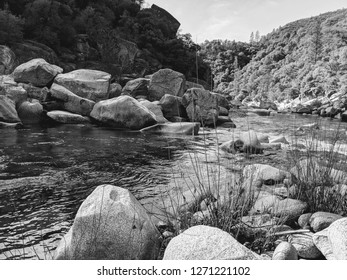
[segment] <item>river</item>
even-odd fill
[[[147,208],[172,186],[175,179],[185,173],[193,172],[191,168],[176,168],[182,164],[189,164],[190,153],[209,154],[216,153],[218,143],[231,139],[231,134],[252,129],[258,133],[273,136],[284,135],[290,143],[298,139],[303,145],[308,137],[308,132],[296,132],[297,127],[318,121],[313,116],[281,115],[262,117],[253,115],[246,117],[233,119],[238,128],[201,131],[200,136],[165,136],[144,134],[137,132],[127,132],[87,125],[31,126],[19,130],[9,129],[0,130],[0,259],[50,259],[59,240],[68,230],[80,205],[87,196],[100,184],[113,184],[130,190]],[[315,136],[323,146],[328,146],[330,140],[334,138],[334,132],[339,131],[339,142],[338,151],[344,154],[347,150],[347,124],[325,119],[319,119],[321,129]],[[239,163],[245,163],[250,160],[285,166],[288,162],[285,150],[248,159],[241,156],[236,157]],[[225,162],[230,160],[230,156],[219,153]],[[205,160],[206,164],[217,164],[212,160]]]

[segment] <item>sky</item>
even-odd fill
[[[220,39],[224,39],[249,42],[251,32],[259,31],[261,36],[269,33],[274,29],[296,20],[313,16],[330,11],[334,11],[343,8],[347,8],[347,0],[144,0],[148,5],[155,4],[163,8],[172,14],[181,24],[181,33],[190,33],[194,41],[200,43],[206,40]]]

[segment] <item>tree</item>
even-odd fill
[[[315,23],[314,28],[313,28],[310,42],[311,56],[311,58],[314,64],[316,64],[319,59],[321,58],[323,47],[323,40],[322,42],[323,35],[321,25],[321,23],[317,20]]]
[[[253,44],[254,42],[254,38],[255,40],[254,36],[254,32],[252,32],[250,36],[250,44]]]
[[[18,17],[15,16],[7,9],[3,10],[0,10],[0,44],[9,44],[20,41],[23,39],[22,26],[22,20]]]
[[[257,42],[257,44],[260,40],[260,35],[259,30],[257,30],[255,36],[255,42]]]

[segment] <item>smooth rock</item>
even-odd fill
[[[320,257],[322,255],[318,248],[315,245],[313,241],[313,233],[309,232],[310,233],[301,233],[293,234],[289,236],[288,241],[295,247],[297,252],[300,257],[308,259],[316,259]]]
[[[86,116],[89,116],[92,111],[95,104],[95,102],[88,99],[82,98],[64,87],[55,83],[54,83],[51,88],[50,90],[52,97],[62,101],[64,110],[68,111],[69,112]]]
[[[48,85],[57,75],[63,72],[63,69],[55,65],[50,64],[41,58],[36,58],[38,59],[33,59],[29,61],[18,66],[13,72],[13,75],[15,82],[30,83],[35,86],[43,87]]]
[[[304,213],[308,206],[306,202],[303,202],[299,200],[288,198],[282,200],[277,204],[275,206],[273,213],[276,217],[280,217],[284,220],[293,220],[297,219],[300,215]]]
[[[320,231],[328,227],[335,221],[339,219],[343,218],[343,216],[337,214],[326,212],[317,212],[313,214],[312,215],[309,220],[309,223],[313,231],[316,232]]]
[[[160,234],[143,207],[128,190],[110,185],[100,185],[87,198],[82,204],[78,210],[68,238],[62,239],[55,253],[55,259],[85,259],[108,260],[130,260],[155,259],[158,255],[160,247]]]
[[[166,134],[187,135],[198,135],[198,134],[200,127],[200,123],[183,122],[181,123],[163,123],[141,129],[141,132],[148,133]]]
[[[337,220],[330,225],[327,230],[328,230],[328,238],[331,245],[332,251],[335,258],[335,259],[340,260],[347,260],[347,218],[343,218]]]
[[[117,128],[122,128],[135,130],[139,130],[146,127],[151,126],[157,123],[155,115],[149,110],[144,106],[140,104],[137,100],[129,96],[120,96],[120,97],[98,102],[94,107],[90,115],[91,117],[100,122],[111,126]]]
[[[109,93],[108,95],[109,90],[111,75],[105,72],[96,70],[84,69],[80,69],[67,73],[61,74],[56,77],[54,81],[57,84],[62,86],[66,88],[73,93],[80,97],[91,100],[96,102],[102,100],[108,99]]]
[[[24,101],[19,107],[17,111],[20,118],[23,124],[36,124],[41,122],[42,121],[43,111],[43,107],[39,102],[39,101],[34,99],[30,102],[31,101]]]
[[[151,76],[148,90],[149,92],[149,99],[152,101],[156,100],[160,100],[165,94],[170,94],[170,95],[182,97],[185,91],[185,86],[186,80],[184,75],[178,72],[174,71],[170,69],[162,69],[155,73]]]
[[[273,254],[272,259],[273,260],[298,260],[298,254],[295,247],[290,243],[288,242],[281,242],[276,248]]]
[[[47,116],[57,122],[65,124],[82,124],[91,122],[87,118],[77,114],[70,113],[70,112],[55,110],[56,111],[51,111],[47,113]]]
[[[198,226],[194,226],[186,230],[171,240],[166,249],[164,255],[164,260],[243,260],[261,259],[262,258],[241,244],[228,233],[214,227],[200,225]]]

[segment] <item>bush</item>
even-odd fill
[[[21,41],[23,39],[22,26],[22,20],[18,17],[14,16],[10,11],[6,10],[0,10],[0,44],[9,44]]]

